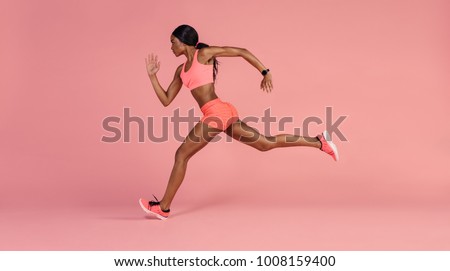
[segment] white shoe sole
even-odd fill
[[[163,216],[162,216],[159,214],[153,212],[147,209],[146,206],[143,205],[141,199],[139,199],[139,204],[141,207],[146,213],[154,215],[161,220],[165,220],[168,218]]]
[[[331,140],[331,137],[327,131],[326,130],[323,132],[323,136],[325,140],[326,140],[328,144],[332,149],[335,155],[335,159],[333,160],[337,161],[339,160],[339,156],[338,152],[337,147]]]

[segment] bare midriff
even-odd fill
[[[203,85],[191,90],[191,92],[194,98],[197,102],[200,108],[205,104],[210,101],[215,99],[218,98],[218,97],[215,92],[214,84],[212,82],[211,84]]]

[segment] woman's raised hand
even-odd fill
[[[156,74],[159,71],[160,67],[160,62],[158,61],[158,57],[152,54],[150,55],[149,53],[148,58],[144,59],[146,60],[146,64],[147,70],[149,76]]]
[[[260,88],[264,91],[268,92],[268,93],[272,91],[273,87],[272,81],[272,77],[271,73],[267,73],[264,77],[261,83]]]

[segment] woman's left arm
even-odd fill
[[[267,70],[267,68],[249,51],[247,49],[234,47],[225,47],[211,46],[203,48],[201,53],[205,59],[210,59],[214,57],[242,57],[253,66],[254,66],[261,74],[263,70]],[[260,86],[263,91],[269,92],[273,89],[272,80],[272,76],[269,71],[263,78]]]

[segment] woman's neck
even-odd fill
[[[196,49],[195,47],[189,46],[185,53],[185,55],[188,61],[191,62],[193,60],[195,53]]]

